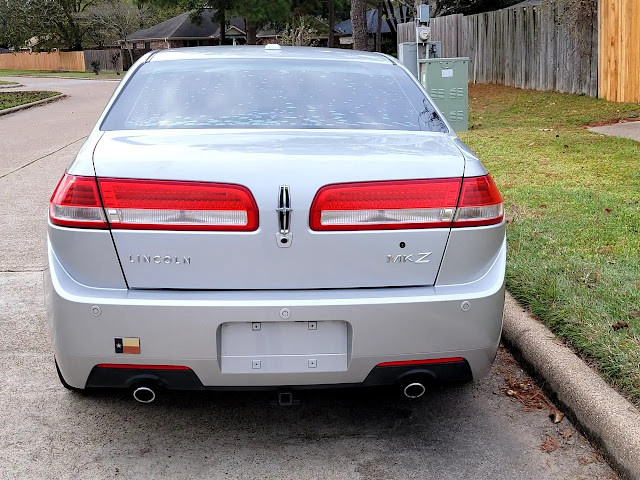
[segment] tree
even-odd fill
[[[292,24],[288,24],[282,33],[280,41],[280,45],[301,46],[313,46],[316,40],[318,31],[311,23],[312,17],[301,15],[294,19]]]
[[[98,0],[0,0],[0,22],[3,26],[2,31],[2,42],[16,48],[21,48],[32,39],[37,39],[33,46],[35,50],[48,50],[54,48],[60,48],[70,50],[82,50],[83,45],[89,26],[82,16]]]
[[[475,14],[487,11],[496,10],[508,7],[522,1],[523,0],[428,0],[431,7],[431,16],[439,16],[455,14],[459,13],[467,15]],[[416,7],[418,4],[424,2],[416,2]]]
[[[351,8],[350,15],[352,27],[353,45],[353,50],[368,50],[368,36],[366,18],[366,0],[351,0]]]
[[[328,44],[329,49],[335,47],[335,33],[334,29],[335,21],[335,0],[327,0],[328,6],[328,21],[329,25]]]
[[[0,0],[0,45],[19,48],[24,47],[33,35],[30,29],[29,25],[31,18],[37,10],[33,11],[32,5],[28,2],[13,0]]]
[[[92,27],[90,35],[98,45],[106,40],[121,39],[125,41],[125,45],[128,51],[131,63],[134,62],[133,54],[130,43],[125,39],[128,35],[150,24],[156,18],[155,13],[149,4],[143,4],[136,6],[131,3],[120,0],[103,0],[91,8],[85,15],[85,19]]]
[[[256,44],[258,29],[264,27],[269,24],[276,24],[289,18],[291,14],[291,0],[233,0],[233,5],[232,10],[234,14],[244,19],[247,36],[247,44],[252,45]]]
[[[50,12],[50,17],[49,22],[45,22],[43,35],[38,37],[46,42],[48,36],[57,43],[62,45],[69,50],[82,50],[83,46],[83,41],[90,26],[83,19],[83,15],[89,7],[95,4],[97,0],[34,0],[33,3],[38,3],[43,4],[43,9]]]
[[[377,23],[375,43],[376,52],[382,52],[382,30],[383,10],[382,1],[378,0],[376,3],[377,17]]]

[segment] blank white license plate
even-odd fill
[[[286,373],[347,371],[347,323],[342,321],[319,321],[317,322],[267,322],[245,323],[226,323],[221,326],[221,373]]]

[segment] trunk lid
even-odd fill
[[[112,229],[113,238],[129,288],[166,289],[307,289],[434,285],[449,233],[449,228],[347,231],[312,231],[309,226],[309,209],[318,190],[325,185],[352,182],[463,177],[465,159],[448,135],[436,133],[418,132],[296,130],[155,130],[105,132],[93,153],[97,177],[214,182],[243,185],[253,193],[259,212],[259,228],[252,232],[139,230]],[[279,247],[279,195],[282,185],[289,186],[291,246],[284,248]]]

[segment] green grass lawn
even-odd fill
[[[590,132],[584,128],[585,124],[639,116],[640,104],[619,104],[577,95],[530,91],[495,85],[472,85],[470,89],[470,130],[459,135],[481,158],[494,177],[503,194],[508,225],[508,242],[507,285],[510,292],[524,305],[600,370],[604,377],[640,406],[640,243],[640,143],[631,140],[604,136]]]
[[[48,77],[82,78],[95,79],[121,79],[123,75],[118,75],[113,71],[100,71],[99,75],[96,75],[92,72],[72,72],[50,71],[17,70],[0,69],[0,76],[25,76]]]
[[[47,91],[28,91],[6,92],[0,91],[0,110],[2,110],[21,105],[44,99],[54,96],[59,95],[59,92]]]

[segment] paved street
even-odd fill
[[[409,401],[390,390],[359,391],[345,390],[300,393],[300,405],[279,407],[271,403],[275,396],[265,393],[169,393],[150,406],[138,404],[125,392],[78,394],[64,390],[56,378],[43,304],[42,273],[45,262],[45,226],[48,200],[62,173],[88,133],[117,83],[99,81],[19,78],[29,88],[61,91],[71,97],[48,105],[0,117],[0,360],[0,478],[212,478],[509,479],[596,479],[617,478],[566,418],[556,425],[550,421],[548,408],[536,409],[540,402],[539,392],[504,349],[489,376],[480,383],[433,390],[419,401]]]

